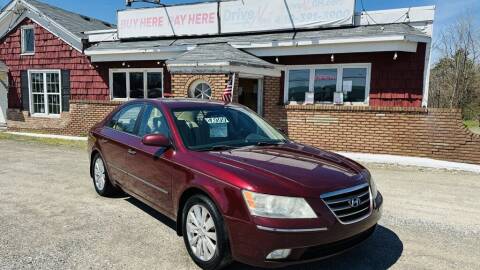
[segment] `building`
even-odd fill
[[[255,110],[295,140],[338,151],[367,152],[423,156],[474,163],[480,163],[480,156],[470,150],[480,148],[480,139],[461,126],[459,111],[427,109],[432,28],[434,17],[434,6],[354,13],[354,0],[272,0],[266,1],[250,0],[207,3],[154,8],[130,9],[118,12],[118,26],[50,6],[36,0],[13,0],[0,13],[0,58],[8,70],[8,109],[6,113],[8,128],[14,130],[39,130],[51,133],[81,135],[116,106],[127,100],[137,98],[184,97],[220,99],[230,79],[234,79],[234,100]]]

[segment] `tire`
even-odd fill
[[[92,178],[95,190],[100,196],[107,197],[111,197],[119,194],[119,190],[111,183],[104,161],[100,155],[96,154],[92,161]]]
[[[218,270],[228,265],[232,262],[227,233],[222,216],[213,202],[207,197],[203,195],[195,195],[188,199],[182,211],[182,228],[185,245],[189,254],[195,263],[201,268],[205,270]],[[194,243],[196,238],[196,244],[191,244],[190,242]],[[212,243],[214,247],[212,251]]]

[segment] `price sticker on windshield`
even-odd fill
[[[229,120],[225,117],[214,117],[210,118],[205,118],[205,121],[209,124],[210,130],[210,137],[213,138],[224,138],[228,137],[228,126]]]

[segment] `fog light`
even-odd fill
[[[266,257],[266,259],[271,260],[285,259],[286,258],[290,255],[291,251],[291,249],[280,249],[272,252]]]

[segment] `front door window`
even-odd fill
[[[251,109],[259,114],[263,114],[261,109],[262,105],[261,80],[257,79],[240,78],[238,88],[238,102],[243,105]]]

